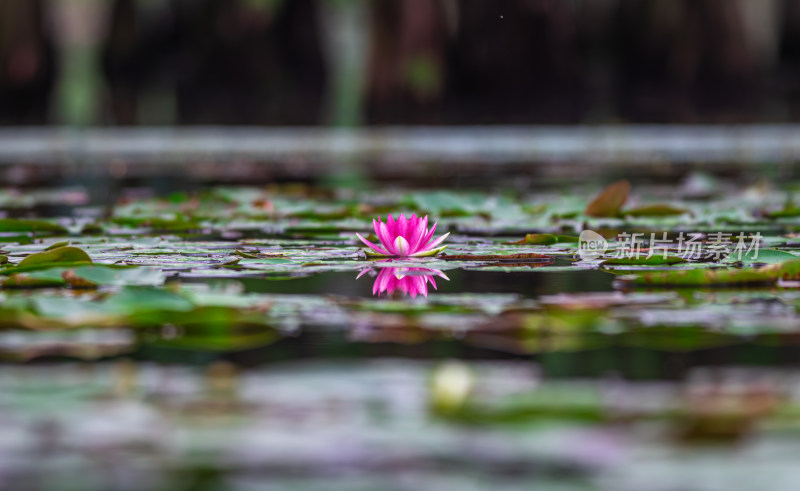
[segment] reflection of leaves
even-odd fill
[[[133,337],[128,332],[117,329],[100,330],[96,329],[84,329],[69,331],[39,331],[15,332],[13,338],[7,340],[0,338],[0,358],[7,361],[29,361],[37,358],[58,356],[89,360],[118,355],[129,352],[133,349]]]
[[[456,407],[451,407],[449,411],[437,411],[438,415],[463,423],[476,424],[509,424],[546,419],[569,420],[594,422],[603,421],[611,417],[612,413],[605,405],[600,391],[595,387],[584,386],[579,389],[544,387],[492,401],[481,400],[476,397],[468,397]],[[436,405],[433,409],[440,409]]]
[[[587,206],[584,213],[589,216],[598,217],[616,217],[620,215],[621,209],[628,197],[630,190],[630,184],[626,179],[615,183],[609,186],[605,189],[591,202]]]
[[[645,328],[634,328],[626,330],[618,335],[618,342],[622,345],[632,346],[657,350],[680,351],[687,351],[729,345],[738,342],[737,338],[731,335],[712,331],[706,328],[689,326],[684,327],[668,326],[649,326]]]

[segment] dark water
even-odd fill
[[[464,293],[485,294],[516,294],[528,298],[544,295],[575,292],[592,292],[611,291],[614,276],[595,270],[567,272],[523,272],[515,273],[451,270],[445,272],[450,280],[436,278],[437,289],[429,288],[429,299],[438,294]],[[372,288],[374,277],[366,275],[358,279],[353,273],[325,273],[291,279],[272,280],[263,278],[243,278],[239,280],[245,285],[246,291],[256,293],[313,294],[332,294],[351,297],[369,298],[373,297]]]
[[[557,344],[560,333],[529,334],[467,334],[462,337],[434,336],[423,337],[412,342],[366,339],[353,335],[354,326],[343,324],[335,328],[308,325],[268,346],[218,353],[197,352],[145,346],[136,353],[138,359],[203,365],[218,360],[226,360],[247,368],[295,360],[349,360],[391,358],[423,360],[443,360],[453,358],[468,360],[511,360],[526,361],[550,378],[621,378],[629,380],[681,380],[700,367],[751,367],[800,368],[800,345],[788,343],[755,343],[746,338],[730,338],[704,345],[704,338],[715,335],[702,327],[665,332],[657,329],[641,329],[633,333],[566,332],[573,344],[567,349],[549,348]],[[437,278],[438,290],[430,288],[428,298],[434,301],[437,295],[466,294],[484,295],[489,294],[515,294],[521,299],[535,299],[541,296],[568,293],[611,292],[615,276],[598,270],[559,272],[527,272],[509,273],[453,270],[446,272],[451,281]],[[372,292],[373,277],[366,275],[358,279],[352,272],[326,273],[288,279],[240,278],[247,292],[286,295],[327,295],[355,299],[375,298]],[[521,336],[531,338],[540,348],[522,352],[509,348],[509,343]],[[688,338],[689,344],[680,350],[672,347],[673,342]]]

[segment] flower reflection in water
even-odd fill
[[[435,290],[437,287],[434,277],[437,276],[449,281],[449,278],[440,270],[424,268],[404,267],[386,267],[378,269],[378,274],[373,286],[373,295],[380,295],[385,292],[388,296],[397,292],[415,298],[418,294],[427,297],[428,291],[428,282]],[[372,270],[368,269],[361,272],[357,279]]]

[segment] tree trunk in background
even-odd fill
[[[144,16],[139,3],[132,0],[115,0],[110,33],[106,45],[104,66],[112,93],[115,121],[123,123],[137,122],[149,124],[136,117],[138,104],[158,87],[169,86],[176,108],[176,122],[190,124],[316,124],[320,122],[325,76],[314,0],[287,0],[261,3],[236,0],[175,0]]]
[[[615,51],[619,60],[617,97],[622,118],[634,122],[682,122],[687,123],[748,122],[756,120],[761,113],[760,107],[767,71],[776,54],[776,42],[764,36],[760,23],[751,21],[746,16],[757,16],[773,20],[777,14],[776,3],[770,0],[753,5],[727,0],[622,0],[613,30],[616,41]]]
[[[464,0],[458,3],[458,27],[447,56],[447,100],[448,122],[453,123],[468,121],[472,123],[579,123],[588,111],[583,63],[579,56],[577,30],[577,4],[560,0],[495,0],[490,2],[477,0]]]
[[[444,86],[444,59],[448,33],[445,14],[445,2],[437,0],[385,0],[371,3],[372,16],[371,23],[372,32],[369,61],[368,122],[375,124],[433,124],[442,122],[441,106]]]
[[[28,125],[33,124],[44,124],[48,121],[50,103],[55,77],[55,59],[53,42],[45,27],[45,13],[41,0],[2,0],[0,4],[0,124]]]
[[[178,117],[180,122],[192,124],[319,124],[321,120],[325,73],[320,44],[320,31],[317,25],[316,2],[312,0],[288,0],[261,3],[230,0],[203,0],[182,4],[178,17],[177,49],[180,68],[177,85]]]
[[[353,28],[330,19],[331,9],[321,9],[322,2],[336,2],[340,6],[354,0],[112,0],[106,26],[97,22],[106,16],[103,0],[0,0],[0,124],[41,124],[49,122],[143,124],[320,124],[331,110],[340,107],[343,118],[355,125],[364,114],[369,124],[451,124],[656,123],[743,123],[759,121],[798,121],[800,113],[800,9],[794,0],[358,0],[370,25],[357,30],[370,33],[370,44],[351,56],[332,56],[333,50],[348,50],[346,42],[332,46],[319,24],[331,29]],[[97,79],[95,34],[98,24],[107,33],[101,56],[108,97]],[[334,64],[353,63],[366,65],[363,78]],[[325,83],[331,72],[348,74],[329,84]]]

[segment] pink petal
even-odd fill
[[[386,223],[380,223],[380,231],[379,238],[382,244],[390,254],[388,255],[397,255],[396,251],[393,245],[394,240],[394,236],[392,236]]]
[[[429,244],[425,247],[425,250],[430,250],[435,248],[450,235],[450,232],[447,233],[441,236]]]
[[[426,232],[425,237],[423,240],[422,245],[426,244],[430,241],[433,236],[437,226],[438,222],[435,222],[429,231]]]
[[[413,238],[410,242],[412,246],[411,248],[412,254],[419,251],[423,244],[424,244],[423,240],[425,236],[425,232],[427,231],[427,217],[422,220],[418,220],[417,226],[413,233]]]
[[[393,238],[397,235],[396,232],[396,221],[392,216],[390,213],[387,218],[386,227],[387,225],[387,230],[389,231]]]
[[[385,255],[391,255],[389,252],[383,249],[362,237],[360,234],[356,233],[357,237],[366,245],[373,250],[380,254]]]
[[[396,234],[399,236],[407,237],[408,226],[408,222],[406,218],[402,213],[397,220],[397,225]]]
[[[408,255],[410,248],[408,241],[402,236],[398,236],[395,240],[393,244],[396,254],[400,256],[405,257]]]

